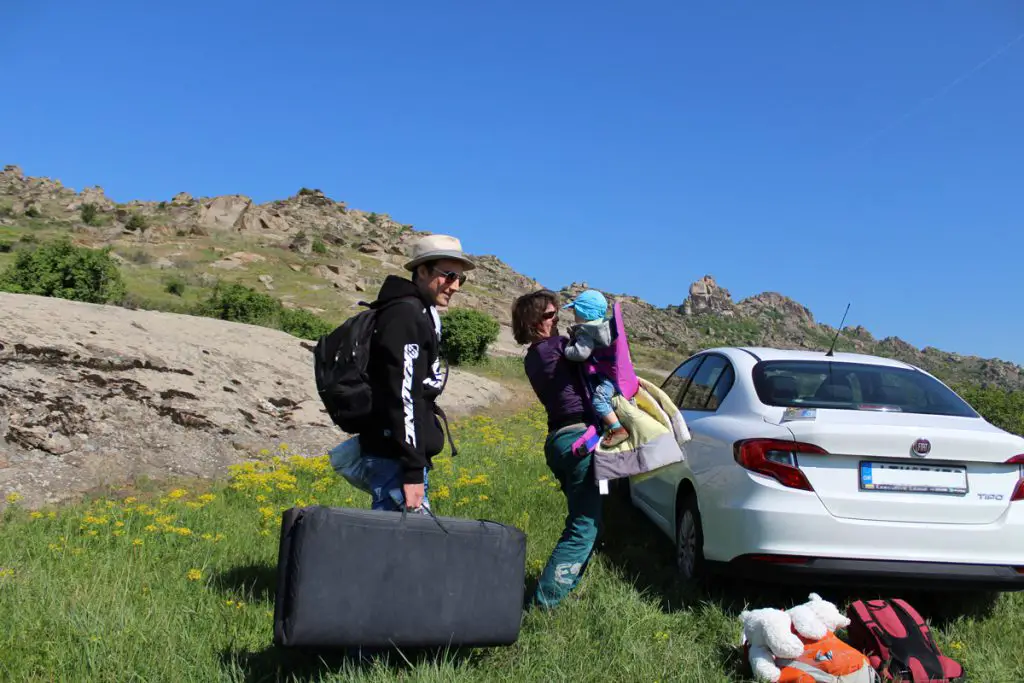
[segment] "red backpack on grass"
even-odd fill
[[[851,622],[847,630],[847,641],[855,648],[867,655],[871,664],[879,673],[883,681],[915,683],[948,683],[963,678],[963,670],[960,664],[942,654],[922,616],[903,599],[854,601],[848,609],[847,615]]]

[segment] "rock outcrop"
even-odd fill
[[[6,493],[18,492],[29,506],[57,502],[103,485],[113,485],[138,476],[188,475],[206,477],[220,474],[228,464],[257,456],[260,450],[285,442],[309,454],[322,453],[343,437],[322,410],[311,372],[311,343],[272,329],[191,316],[81,303],[59,299],[0,293],[0,506]],[[454,370],[441,403],[452,416],[508,399],[507,390],[493,381]]]
[[[685,316],[690,316],[710,313],[728,317],[735,314],[735,305],[728,290],[718,285],[711,275],[707,275],[690,285],[688,298],[684,301],[682,309]]]

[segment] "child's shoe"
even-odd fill
[[[629,437],[629,432],[620,426],[609,430],[602,438],[600,443],[601,447],[608,449],[613,448],[627,440]]]

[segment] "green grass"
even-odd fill
[[[389,657],[363,663],[334,654],[312,655],[278,651],[272,645],[272,616],[279,518],[287,506],[313,504],[367,507],[368,499],[333,474],[324,458],[292,457],[285,449],[235,471],[229,482],[149,484],[54,510],[28,511],[8,506],[0,530],[0,679],[15,681],[309,681],[720,681],[741,680],[737,612],[748,605],[785,607],[804,600],[814,585],[786,591],[718,580],[709,591],[681,591],[673,578],[671,545],[651,524],[615,495],[605,498],[605,526],[595,560],[574,595],[554,612],[527,611],[519,641],[512,647]],[[559,534],[565,514],[564,502],[541,457],[543,413],[533,410],[499,421],[480,416],[454,422],[460,456],[439,458],[431,480],[431,497],[439,514],[496,520],[517,525],[528,533],[528,577],[535,579]],[[912,602],[931,618],[943,650],[964,663],[972,680],[1005,681],[1024,679],[1024,601],[1015,594],[967,607],[965,601],[913,596]],[[854,595],[819,591],[841,605]]]
[[[528,382],[525,372],[523,358],[511,356],[488,356],[478,362],[454,366],[474,374],[505,382],[511,381]]]

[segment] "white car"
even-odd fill
[[[905,582],[974,589],[1016,590],[1024,588],[1024,439],[993,426],[943,383],[925,371],[900,361],[860,354],[731,347],[705,350],[684,361],[662,386],[680,407],[693,438],[685,445],[686,462],[665,467],[628,486],[630,500],[675,542],[680,576],[693,582],[714,571],[766,578],[886,584]]]

